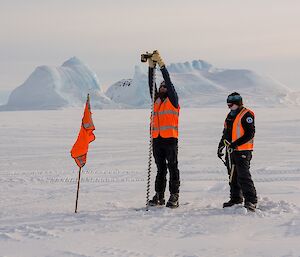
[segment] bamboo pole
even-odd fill
[[[75,209],[75,213],[77,213],[78,200],[79,192],[80,183],[81,169],[83,168],[80,167],[79,171],[78,180],[77,191],[76,200]]]

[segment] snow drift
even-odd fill
[[[242,94],[245,103],[257,106],[275,106],[295,103],[294,99],[290,97],[291,91],[288,87],[268,77],[260,75],[250,70],[238,69],[219,69],[204,61],[200,60],[195,60],[191,62],[178,63],[172,64],[167,67],[174,85],[180,98],[180,106],[189,107],[216,106],[223,105],[227,95],[232,92],[236,91]],[[106,95],[115,102],[123,104],[123,106],[130,106],[134,108],[141,108],[148,107],[150,103],[149,94],[147,72],[147,67],[142,68],[136,65],[133,79],[127,83],[126,87],[122,86],[124,81],[117,82],[107,90]],[[157,80],[158,84],[162,79],[161,72],[157,70]]]
[[[86,100],[87,93],[90,93],[92,99],[91,104],[97,108],[102,108],[111,104],[111,100],[105,96],[100,87],[98,80],[97,75],[92,71],[82,62],[77,57],[72,57],[72,58],[63,63],[61,67],[41,66],[37,67],[34,71],[24,83],[13,91],[10,95],[7,104],[1,107],[0,110],[39,110],[56,109],[73,106],[81,106]]]

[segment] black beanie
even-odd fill
[[[227,103],[230,103],[235,104],[239,106],[243,105],[243,101],[241,95],[239,93],[235,92],[231,93],[230,95],[228,95],[227,99]]]

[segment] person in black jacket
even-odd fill
[[[229,142],[228,148],[231,153],[228,157],[228,150],[225,157],[229,175],[230,195],[230,201],[223,203],[223,208],[230,207],[236,204],[240,204],[244,202],[244,206],[251,211],[255,210],[257,202],[257,196],[256,191],[250,172],[250,162],[252,158],[253,145],[253,141],[255,133],[255,119],[254,114],[251,110],[244,108],[242,98],[236,91],[228,96],[227,103],[230,111],[225,120],[223,134],[219,144],[217,154],[220,159],[223,155],[223,150],[225,147],[225,142]]]
[[[153,140],[153,154],[157,168],[157,173],[155,181],[155,189],[156,193],[153,198],[149,203],[150,206],[164,205],[165,201],[164,197],[167,179],[166,178],[168,168],[169,172],[169,185],[170,197],[166,205],[167,207],[174,208],[179,207],[179,196],[180,178],[178,166],[178,126],[179,106],[177,93],[172,83],[167,69],[157,50],[153,52],[152,57],[148,59],[149,65],[149,85],[150,95],[152,99],[153,79],[153,71],[155,67],[155,63],[158,63],[163,76],[164,81],[161,82],[158,91],[155,83],[154,106],[154,121],[156,118],[157,124],[154,122],[153,129],[155,133],[152,134]],[[167,122],[167,125],[162,125],[161,122]]]

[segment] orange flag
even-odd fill
[[[89,95],[88,94],[85,108],[80,131],[77,139],[71,150],[71,155],[74,159],[77,165],[81,168],[86,164],[86,160],[89,144],[91,142],[95,140],[95,136],[92,131],[96,130],[92,120]]]

